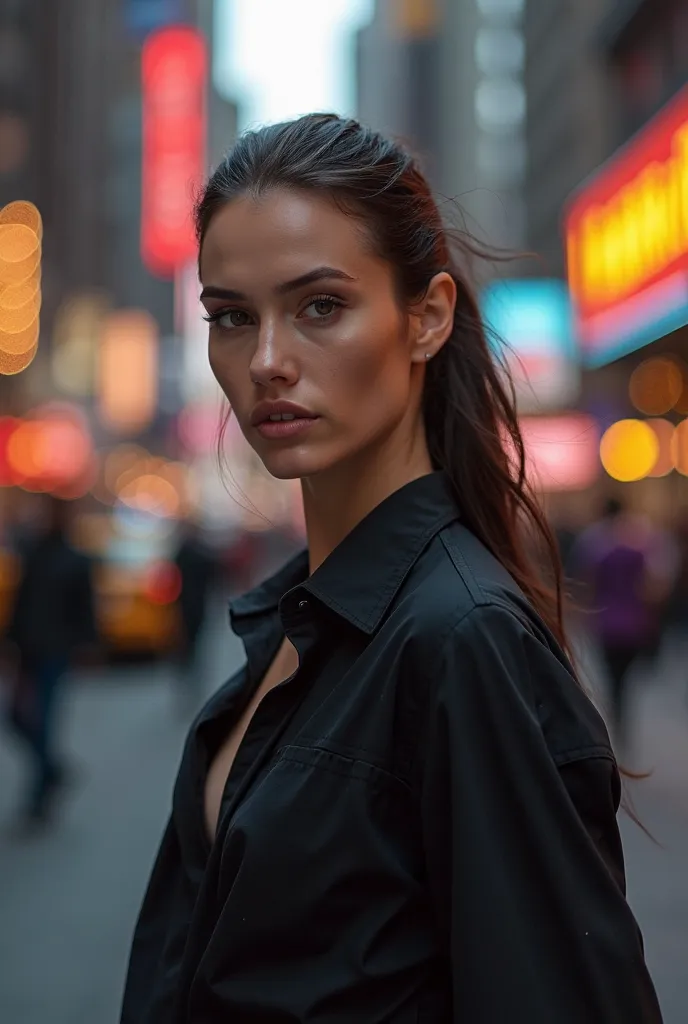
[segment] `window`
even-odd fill
[[[486,75],[517,74],[523,70],[525,58],[524,38],[521,32],[509,27],[491,27],[480,29],[476,36],[475,51],[476,64],[481,72]]]
[[[520,82],[513,80],[484,79],[477,87],[475,97],[475,108],[479,126],[487,131],[499,131],[513,128],[522,124],[525,118],[526,108],[526,97],[524,88]]]

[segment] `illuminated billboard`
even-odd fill
[[[603,365],[688,323],[688,87],[683,88],[659,114],[571,198],[565,217],[568,276],[579,338],[585,362],[591,366]]]
[[[493,347],[498,349],[505,345],[503,353],[514,383],[519,412],[523,414],[561,409],[574,402],[578,395],[579,379],[576,348],[572,334],[569,293],[564,282],[554,279],[498,280],[487,286],[482,293],[481,308]]]
[[[194,258],[196,249],[192,215],[194,195],[206,172],[206,122],[207,48],[204,36],[192,27],[178,25],[151,33],[144,45],[142,55],[143,134],[141,248],[144,264],[156,277],[173,278],[176,270]]]

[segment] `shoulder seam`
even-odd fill
[[[437,638],[434,655],[432,663],[427,665],[424,674],[426,679],[432,676],[445,653],[445,646],[450,636],[458,631],[468,619],[482,608],[493,608],[511,616],[515,622],[527,630],[533,636],[532,632],[512,607],[506,602],[483,592],[483,600],[469,608],[462,608],[458,615],[454,614],[449,623],[443,631]]]
[[[470,568],[458,546],[454,545],[448,536],[448,530],[443,530],[440,535],[440,539],[456,570],[461,578],[476,606],[489,604],[490,602]]]

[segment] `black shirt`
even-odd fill
[[[91,558],[73,548],[62,534],[53,532],[30,540],[20,548],[21,574],[9,619],[7,638],[17,645],[23,661],[27,666],[46,660],[68,661],[79,647],[97,642],[97,634],[92,575]]]
[[[232,626],[245,643],[248,664],[215,695],[192,728],[182,760],[169,821],[136,929],[122,1014],[122,1024],[446,1024],[654,1024],[661,1020],[636,923],[625,900],[623,857],[616,823],[620,779],[603,722],[575,680],[564,655],[506,572],[462,524],[443,474],[431,474],[395,492],[359,524],[310,578],[305,554],[231,607]],[[208,764],[261,681],[285,633],[299,652],[299,671],[263,697],[228,776],[215,842],[206,839],[203,794]]]

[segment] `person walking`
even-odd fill
[[[663,614],[670,591],[675,567],[675,559],[669,538],[643,517],[630,513],[619,499],[613,498],[606,501],[601,518],[583,531],[572,554],[576,574],[581,581],[587,609],[584,621],[597,644],[609,685],[609,710],[613,735],[619,751],[627,748],[629,737],[628,693],[631,671],[642,656],[653,660],[659,649],[663,627]]]
[[[189,519],[181,524],[178,543],[174,556],[174,564],[179,574],[179,596],[177,601],[178,621],[179,628],[175,648],[175,655],[183,693],[188,697],[195,696],[198,690],[199,674],[199,647],[202,629],[207,617],[208,601],[213,582],[216,577],[216,564],[211,552],[204,541],[198,524]]]
[[[58,733],[58,715],[65,677],[78,653],[92,655],[97,648],[97,634],[90,558],[72,547],[69,537],[73,509],[70,503],[52,498],[46,500],[46,521],[43,529],[26,541],[20,554],[21,574],[15,593],[5,643],[7,658],[13,665],[13,684],[6,715],[6,725],[28,750],[32,763],[31,777],[23,812],[28,821],[44,821],[49,818],[57,792],[69,781],[69,770],[59,750]]]

